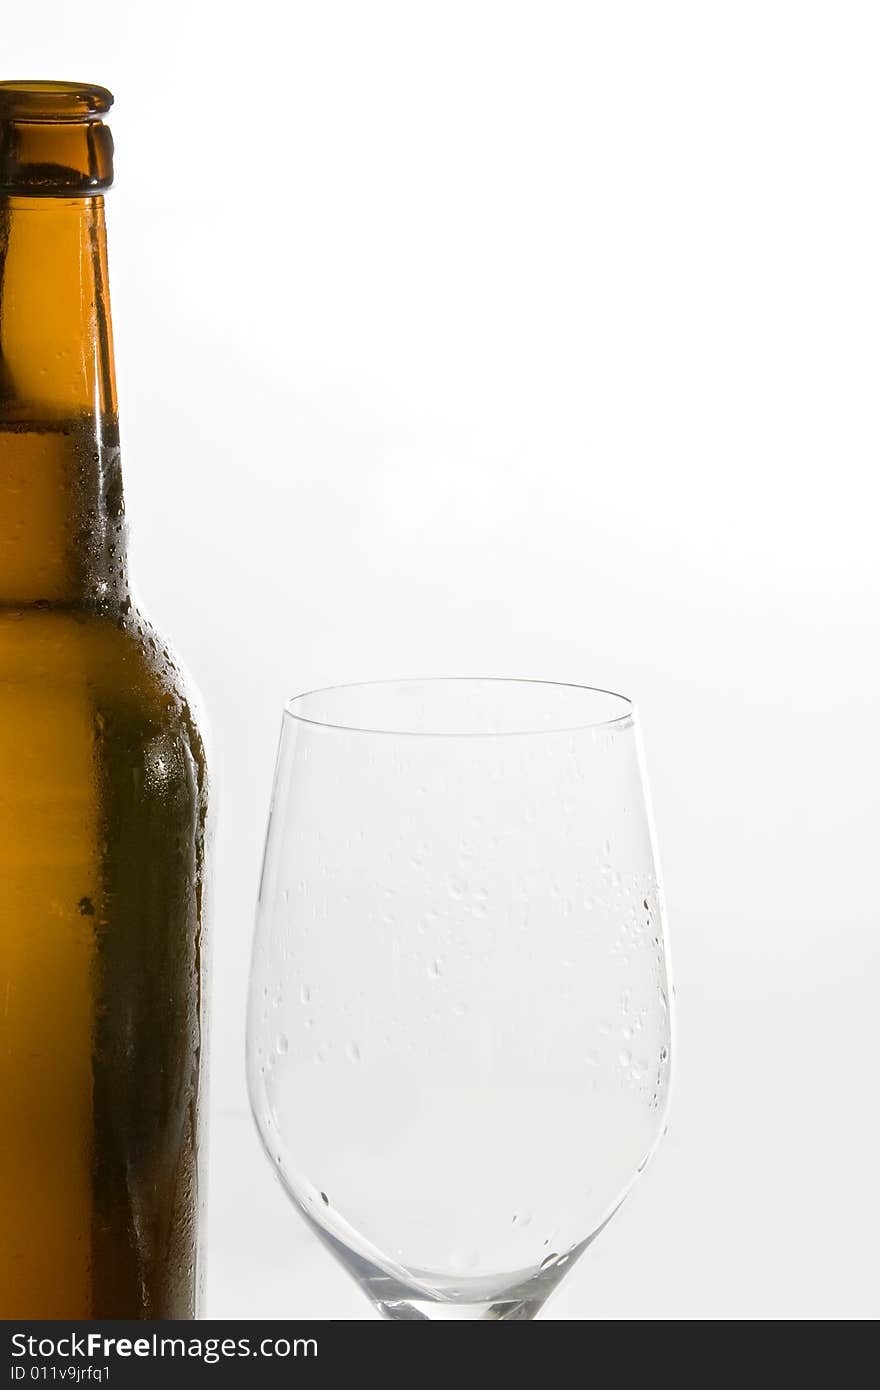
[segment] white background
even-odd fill
[[[247,1113],[241,1052],[249,940],[281,703],[293,691],[334,680],[430,673],[526,675],[602,684],[634,695],[641,707],[667,890],[679,1005],[676,1090],[670,1136],[643,1184],[547,1307],[550,1319],[877,1316],[878,811],[877,474],[880,433],[879,11],[852,2],[622,3],[461,0],[222,4],[222,0],[44,0],[3,10],[3,76],[98,80],[114,89],[118,184],[110,203],[111,263],[133,560],[146,605],[186,658],[210,711],[219,820],[216,846],[210,1315],[372,1317],[367,1301],[300,1225],[258,1148]]]

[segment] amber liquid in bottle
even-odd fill
[[[197,1315],[200,1081],[204,1043],[202,972],[207,785],[203,747],[183,682],[165,645],[134,604],[128,584],[102,193],[111,181],[112,141],[101,118],[113,99],[102,89],[52,83],[0,83],[0,1318],[191,1318]]]

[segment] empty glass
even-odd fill
[[[293,699],[285,710],[257,917],[249,997],[248,1078],[252,1107],[266,1152],[294,1203],[385,1316],[394,1319],[530,1319],[618,1206],[656,1147],[665,1125],[670,1072],[670,990],[661,898],[637,731],[630,701],[602,690],[529,681],[453,679],[369,684],[317,691]]]

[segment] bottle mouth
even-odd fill
[[[0,196],[51,197],[78,197],[100,193],[111,185],[113,177],[113,142],[111,132],[102,119],[113,103],[113,95],[105,88],[90,84],[56,81],[0,81]]]
[[[98,120],[110,110],[114,99],[109,90],[98,85],[59,81],[21,80],[0,81],[0,121],[51,123],[78,123]]]

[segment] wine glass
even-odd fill
[[[459,678],[371,683],[314,691],[291,700],[285,708],[259,898],[249,993],[247,1067],[250,1101],[264,1148],[289,1196],[314,1230],[386,1317],[397,1320],[529,1320],[612,1215],[653,1153],[664,1130],[671,1071],[670,988],[660,887],[637,728],[631,701],[603,690],[537,681]]]

